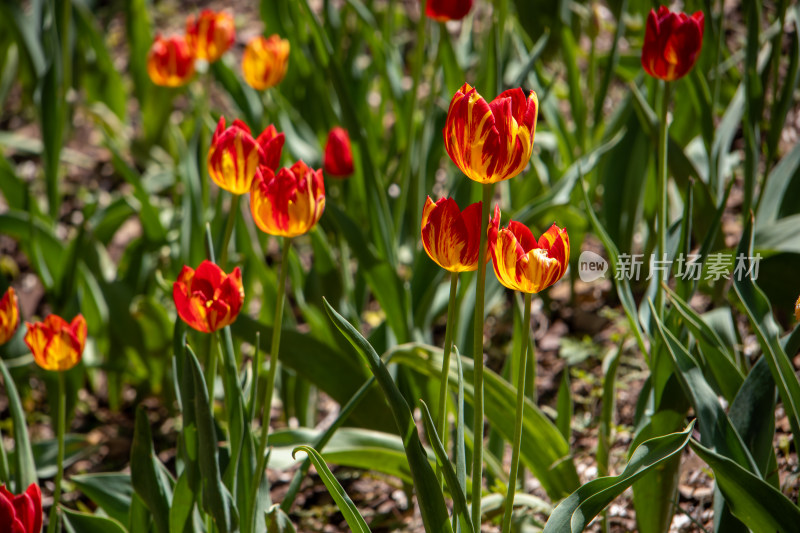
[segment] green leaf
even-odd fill
[[[755,474],[751,473],[730,459],[714,452],[693,440],[690,443],[692,450],[713,469],[716,481],[733,514],[753,531],[761,532],[774,531],[788,532],[797,531],[800,523],[800,509],[778,490]]]
[[[461,525],[462,531],[473,531],[473,526],[466,498],[466,486],[461,482],[453,469],[452,465],[445,449],[436,431],[435,426],[429,410],[425,402],[421,402],[422,407],[423,421],[426,433],[436,455],[438,463],[443,472],[453,500],[454,511],[458,515]]]
[[[283,511],[279,505],[275,504],[269,510],[266,514],[267,532],[270,533],[297,533],[292,523],[287,514]]]
[[[303,445],[295,448],[293,455],[300,451],[306,452],[314,465],[319,475],[346,521],[351,530],[356,533],[368,533],[370,530],[357,508],[330,470],[325,462],[316,450],[312,447]]]
[[[114,519],[76,512],[62,507],[64,525],[68,533],[127,533],[126,529],[122,526],[120,522]]]
[[[90,474],[74,475],[70,477],[70,482],[74,483],[81,492],[113,519],[123,524],[128,523],[129,513],[133,492],[130,474],[118,473],[101,473],[97,474]]]
[[[5,386],[13,423],[13,438],[15,445],[14,463],[15,467],[15,493],[21,493],[31,484],[38,484],[34,459],[27,428],[24,410],[13,380],[4,362],[0,358],[0,368]]]
[[[170,488],[165,483],[159,472],[160,468],[153,446],[149,420],[144,405],[139,405],[136,411],[134,438],[131,450],[131,482],[136,493],[142,500],[152,515],[157,533],[169,533]]]
[[[423,448],[409,407],[393,380],[388,370],[367,340],[348,322],[332,308],[328,302],[324,300],[327,312],[336,326],[349,341],[360,355],[366,360],[383,391],[392,411],[399,433],[402,437],[412,474],[425,529],[428,533],[452,531],[442,493],[426,454]]]
[[[569,367],[565,367],[562,375],[562,379],[559,388],[557,398],[557,412],[556,425],[559,431],[568,443],[571,436],[571,427],[573,408],[573,402],[570,388],[569,371]]]
[[[680,453],[689,442],[694,423],[693,422],[682,432],[670,434],[645,441],[636,448],[624,470],[619,476],[601,477],[584,484],[556,507],[546,524],[543,533],[582,532],[592,519],[617,497],[647,472],[655,468],[664,461]]]

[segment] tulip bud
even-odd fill
[[[704,29],[704,14],[698,11],[690,17],[684,13],[672,13],[666,6],[660,6],[658,12],[651,9],[647,21],[644,44],[642,50],[641,61],[644,69],[651,76],[667,81],[671,81],[685,76],[694,65],[701,49]]]
[[[173,287],[173,298],[179,317],[195,330],[206,333],[212,333],[234,322],[243,306],[244,294],[240,270],[237,266],[229,276],[215,263],[204,260],[195,270],[185,265]]]
[[[489,104],[470,85],[464,84],[456,93],[451,101],[444,131],[445,148],[453,161],[466,176],[481,183],[494,183],[514,177],[524,170],[528,164],[532,153],[538,110],[537,96],[532,90],[526,98],[522,89],[513,89],[504,92]]]
[[[325,148],[323,169],[325,173],[333,177],[344,178],[350,176],[354,172],[353,159],[349,135],[347,131],[340,127],[335,127],[330,131]]]
[[[87,331],[87,325],[83,316],[79,314],[69,323],[59,316],[52,314],[45,318],[43,322],[27,323],[27,331],[24,340],[31,351],[35,362],[45,370],[58,371],[65,371],[71,369],[80,362],[86,341]]]
[[[189,82],[194,73],[194,55],[183,36],[173,36],[167,39],[157,35],[148,53],[147,64],[148,74],[154,84],[169,87],[179,87]]]
[[[528,293],[537,293],[552,285],[563,277],[566,272],[569,260],[570,248],[567,231],[554,224],[537,240],[526,226],[516,221],[511,221],[507,227],[499,230],[499,208],[495,207],[495,224],[489,229],[489,246],[492,256],[495,273],[501,284],[513,290]]]
[[[473,4],[473,0],[427,0],[426,5],[426,14],[428,17],[441,22],[445,22],[451,20],[459,20],[465,17],[471,9]]]
[[[290,48],[289,41],[282,39],[277,35],[273,35],[268,38],[261,36],[255,38],[248,42],[242,58],[242,70],[245,81],[253,88],[259,90],[264,90],[274,86],[282,81],[287,71]]]
[[[0,345],[9,341],[13,336],[19,324],[19,317],[17,297],[13,287],[9,287],[8,289],[0,300]]]
[[[235,38],[235,27],[233,18],[227,11],[216,12],[207,9],[202,11],[198,17],[191,15],[187,17],[186,26],[186,40],[197,59],[202,59],[210,63],[216,61],[233,45]]]

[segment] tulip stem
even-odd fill
[[[228,256],[228,252],[229,244],[233,231],[237,215],[238,215],[241,195],[234,194],[231,201],[228,219],[226,225],[222,245],[220,251],[220,258],[219,265],[223,270],[226,269],[226,264]]]
[[[442,367],[440,383],[439,404],[439,415],[438,426],[439,436],[443,443],[446,442],[446,432],[447,394],[449,376],[450,360],[453,343],[453,332],[456,328],[457,314],[457,302],[458,272],[451,272],[450,279],[450,295],[448,307]],[[440,485],[442,480],[442,472],[437,468],[437,475]]]
[[[521,431],[523,418],[525,395],[525,388],[527,357],[530,333],[530,314],[532,293],[525,293],[524,300],[523,334],[518,371],[517,399],[514,440],[512,444],[512,455],[504,513],[502,533],[509,533],[511,529],[511,520],[516,489],[516,482],[518,471],[521,442]]]
[[[659,200],[657,217],[658,221],[658,250],[662,260],[667,253],[668,209],[667,151],[668,137],[668,112],[670,97],[670,82],[664,82],[662,97],[661,114],[659,125],[658,165],[658,174]],[[656,294],[656,309],[659,316],[663,317],[664,301],[664,292],[660,282],[658,283]]]
[[[66,420],[66,389],[64,371],[58,371],[58,393],[57,434],[57,465],[53,498],[53,503],[49,515],[48,533],[56,533],[59,520],[59,505],[61,493],[61,484],[63,476],[64,450],[64,439]]]
[[[278,363],[282,320],[284,307],[286,280],[289,254],[291,247],[292,239],[285,236],[283,245],[282,258],[279,268],[275,314],[273,325],[272,340],[270,355],[270,362],[267,379],[267,386],[263,402],[263,407],[261,436],[259,444],[259,452],[257,456],[257,468],[251,490],[251,512],[255,513],[258,490],[266,467],[266,450],[269,433],[271,406],[271,401],[274,391]]]
[[[473,354],[474,367],[473,388],[474,400],[473,404],[474,414],[473,430],[474,434],[472,472],[472,503],[471,516],[476,533],[480,533],[482,483],[484,418],[483,361],[483,339],[486,261],[488,249],[487,242],[487,233],[493,189],[493,184],[483,184],[480,244],[474,320],[474,331]]]

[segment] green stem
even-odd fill
[[[658,222],[658,252],[661,257],[657,257],[659,260],[663,259],[663,255],[667,253],[668,211],[668,187],[667,164],[668,124],[668,112],[670,97],[670,83],[665,81],[662,96],[661,114],[659,125],[658,168],[657,178],[658,182],[659,198],[657,218]],[[656,309],[660,317],[663,317],[664,301],[664,291],[659,282],[656,294]]]
[[[487,232],[493,188],[493,184],[483,184],[480,246],[474,320],[474,340],[473,344],[474,376],[473,382],[474,398],[474,420],[473,429],[474,433],[472,475],[472,503],[471,516],[476,533],[480,533],[483,453],[484,401],[483,376],[483,337],[484,311],[487,246]]]
[[[525,293],[524,302],[523,337],[522,347],[520,351],[520,361],[518,371],[517,400],[514,439],[512,446],[512,455],[508,486],[505,504],[502,533],[509,533],[511,529],[511,518],[516,490],[516,482],[518,470],[521,444],[521,432],[524,408],[527,355],[530,331],[530,314],[532,293]]]
[[[215,398],[215,388],[218,362],[218,358],[212,346],[209,346],[205,377],[207,386],[210,404],[213,411],[213,407]],[[220,332],[216,332],[213,336],[216,341],[217,349],[221,359],[222,356],[222,341],[220,337]]]
[[[58,445],[57,454],[57,466],[52,506],[50,510],[49,517],[48,533],[55,533],[57,528],[59,513],[59,505],[61,493],[61,483],[63,478],[64,448],[64,440],[66,420],[66,394],[65,377],[63,371],[58,371],[58,395],[57,432],[57,441]]]
[[[219,266],[224,270],[226,266],[229,244],[231,238],[237,215],[238,215],[241,196],[239,195],[233,195],[231,201],[229,213],[222,244],[220,251],[220,257]]]
[[[263,407],[261,436],[259,444],[259,452],[257,456],[257,469],[253,481],[253,485],[251,489],[251,504],[250,509],[254,511],[256,507],[256,499],[266,465],[266,450],[269,433],[271,406],[271,401],[274,391],[276,374],[278,363],[282,321],[284,306],[286,279],[288,268],[288,259],[292,238],[285,237],[282,258],[279,269],[275,315],[273,326],[273,332],[270,356],[270,363],[267,380],[267,386],[263,402]]]
[[[458,272],[451,272],[451,276],[450,295],[448,307],[442,368],[440,381],[438,430],[441,441],[446,443],[446,424],[447,402],[447,394],[451,352],[453,343],[453,332],[456,328],[457,312],[457,298]],[[437,468],[437,475],[441,483],[441,473]]]

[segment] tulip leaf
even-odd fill
[[[2,358],[0,358],[0,368],[5,386],[13,423],[13,438],[15,445],[14,463],[15,467],[15,493],[21,493],[31,484],[38,483],[34,458],[26,424],[24,410],[14,382]]]
[[[97,474],[84,474],[71,476],[70,481],[87,497],[107,514],[111,518],[124,524],[128,521],[132,498],[134,492],[130,474],[120,473],[99,473]]]
[[[169,515],[171,492],[160,472],[159,462],[155,455],[149,421],[144,405],[138,405],[136,412],[135,428],[133,443],[131,449],[131,481],[135,491],[149,510],[153,518],[156,533],[169,533]]]
[[[119,521],[111,518],[76,512],[63,507],[62,508],[64,527],[68,533],[127,533],[126,529],[123,527]]]
[[[404,446],[410,467],[425,528],[428,533],[452,531],[442,493],[430,463],[422,445],[409,407],[386,367],[374,349],[362,335],[324,300],[327,312],[337,327],[369,365],[384,393],[392,411],[399,433],[403,438]]]
[[[647,440],[636,448],[624,470],[619,476],[600,477],[586,483],[559,504],[550,516],[542,533],[582,532],[593,518],[637,480],[666,460],[680,453],[689,442],[694,423],[692,422],[684,431],[666,435]]]
[[[717,483],[732,513],[749,528],[754,531],[779,531],[784,532],[797,531],[800,520],[800,509],[780,491],[762,479],[756,474],[750,472],[729,458],[721,455],[693,440],[689,443],[693,451],[712,468]]]
[[[305,444],[294,449],[293,456],[299,451],[305,452],[313,463],[322,480],[346,521],[352,532],[357,533],[368,533],[371,531],[353,502],[330,470],[325,462],[317,451],[313,448]]]

